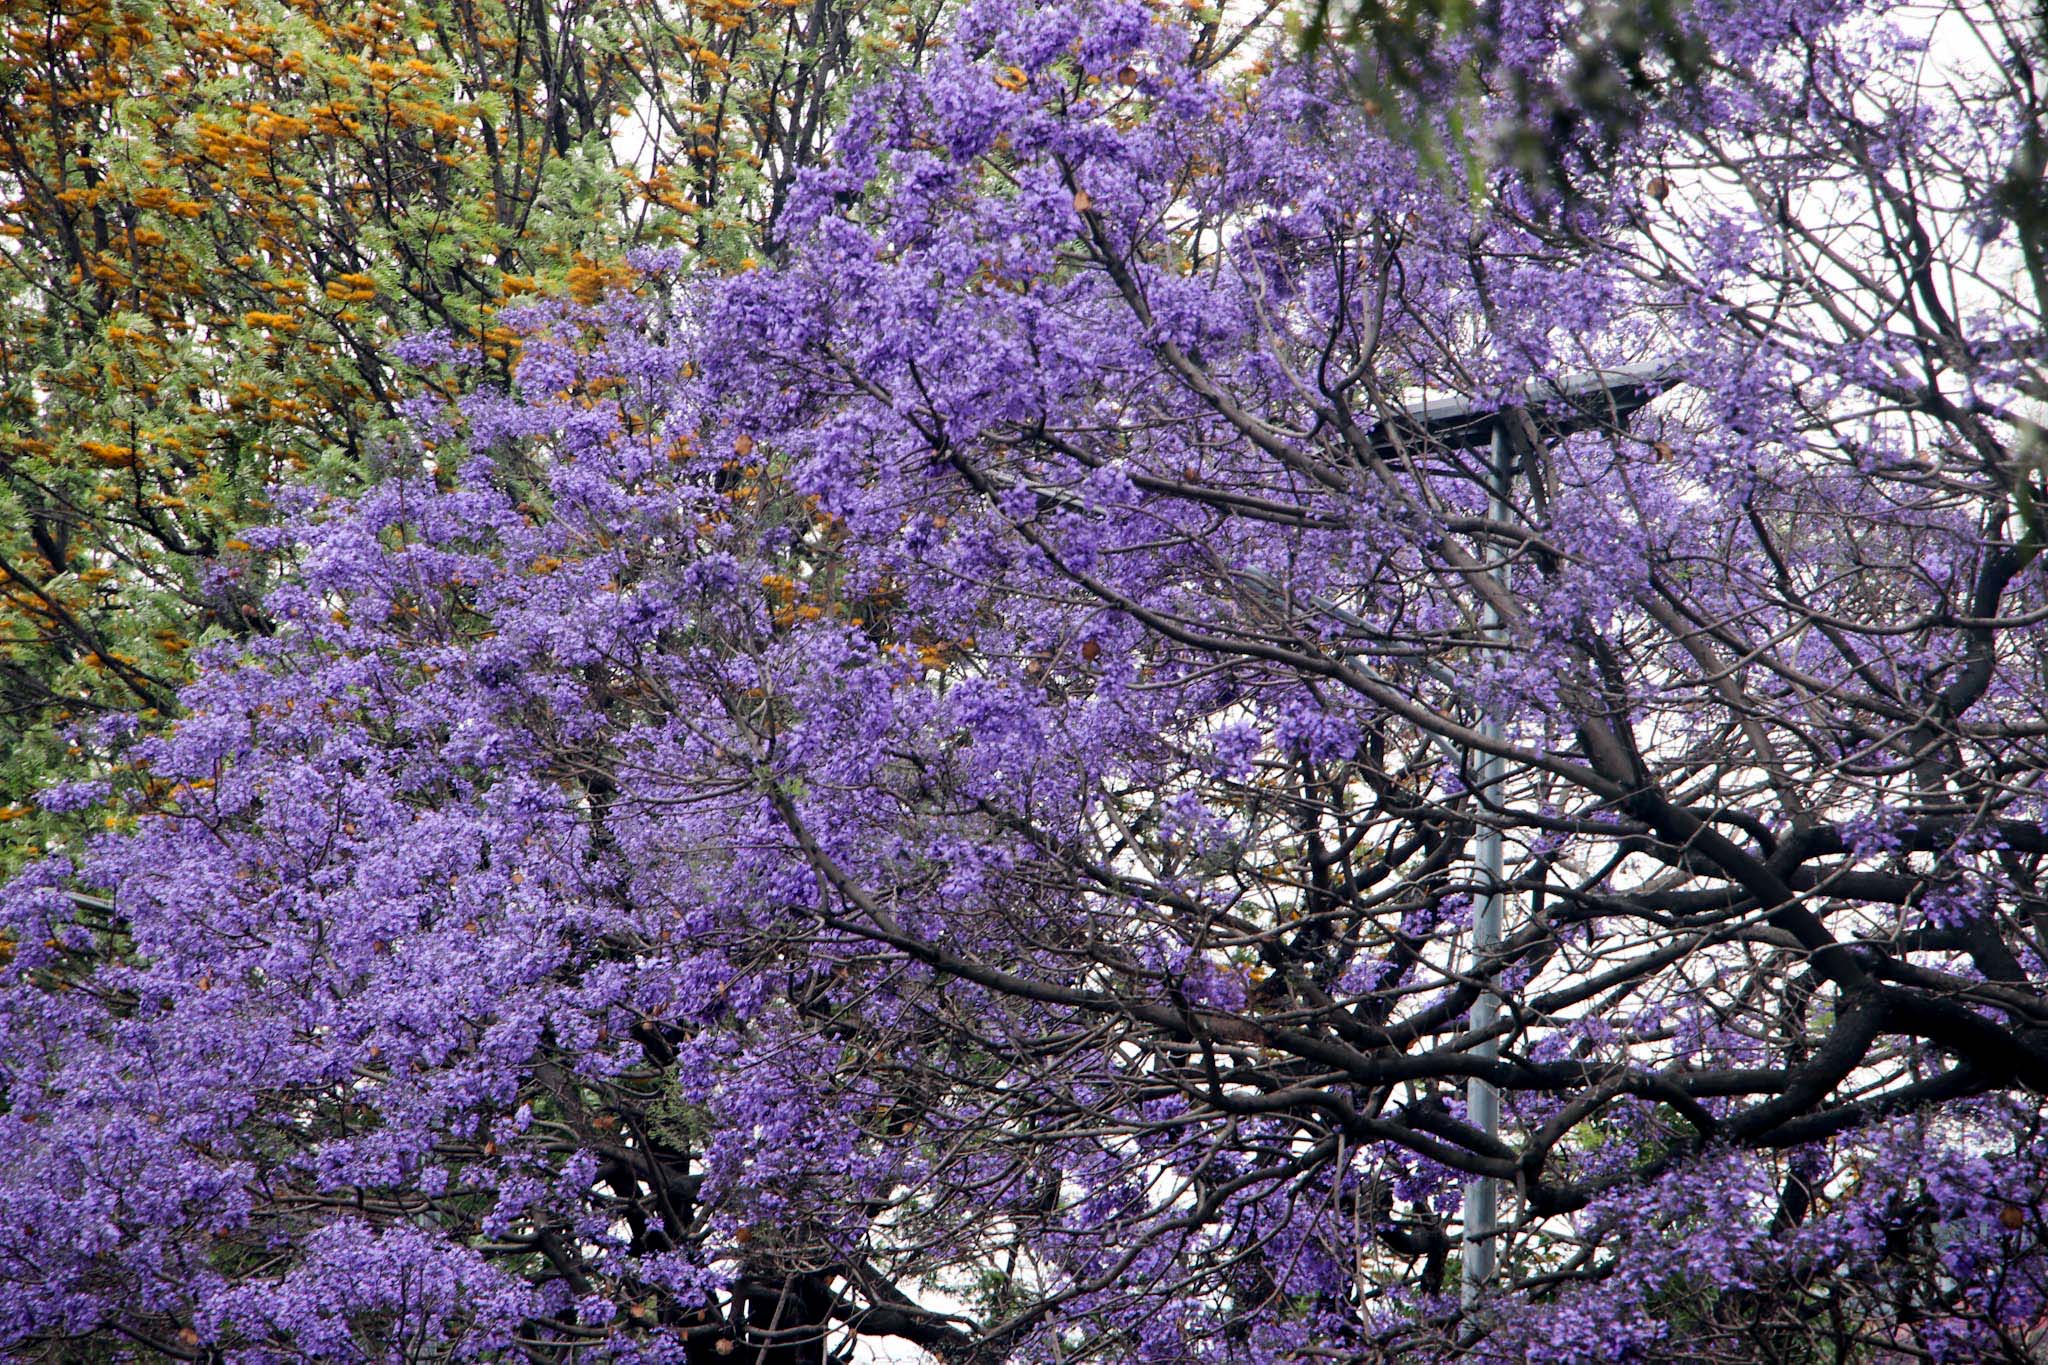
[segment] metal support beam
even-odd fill
[[[1482,818],[1474,835],[1474,869],[1483,888],[1472,921],[1472,973],[1490,978],[1490,960],[1502,939],[1504,911],[1502,831],[1497,823]],[[1474,1177],[1467,1182],[1463,1196],[1462,1298],[1469,1305],[1495,1273],[1498,1259],[1499,1185],[1492,1177]],[[1502,523],[1509,518],[1513,459],[1505,412],[1493,423],[1489,467],[1489,519]],[[1505,760],[1493,752],[1481,751],[1470,764],[1477,805],[1498,805],[1504,801]],[[1499,1097],[1492,1083],[1476,1077],[1467,1081],[1467,1121],[1491,1137],[1499,1131]],[[1490,990],[1481,993],[1470,1013],[1469,1024],[1474,1033],[1492,1029],[1499,1015],[1500,999]],[[1497,742],[1503,734],[1502,719],[1490,702],[1475,726],[1484,739]],[[1482,605],[1484,630],[1490,644],[1505,645],[1504,622],[1491,605]],[[1498,558],[1489,572],[1505,589],[1511,570]],[[1498,1057],[1499,1041],[1490,1038],[1477,1047],[1477,1056]]]
[[[1488,446],[1489,519],[1499,523],[1511,522],[1517,436],[1511,422],[1545,444],[1587,429],[1616,429],[1668,388],[1686,382],[1682,370],[1668,364],[1649,363],[1580,373],[1528,385],[1524,406],[1488,409],[1468,398],[1424,399],[1401,408],[1374,431],[1374,442],[1386,452],[1417,440],[1453,450]],[[1502,831],[1496,819],[1480,818],[1473,840],[1474,875],[1483,889],[1473,916],[1470,972],[1491,985],[1492,959],[1502,941],[1506,906]],[[1481,1177],[1468,1180],[1463,1195],[1462,1297],[1470,1306],[1499,1269],[1500,1181]],[[1505,806],[1506,763],[1491,751],[1469,756],[1476,803],[1497,808]],[[1499,1135],[1499,1095],[1489,1082],[1474,1077],[1467,1086],[1468,1122],[1491,1138]],[[1481,992],[1469,1015],[1469,1027],[1477,1034],[1494,1028],[1502,1003],[1494,990]],[[1506,648],[1505,624],[1491,606],[1482,604],[1482,628],[1490,647]],[[1493,704],[1477,719],[1476,730],[1488,742],[1502,739],[1504,718]],[[1505,591],[1511,574],[1503,556],[1493,555],[1489,572]],[[1500,1041],[1490,1038],[1475,1048],[1477,1056],[1499,1056]]]

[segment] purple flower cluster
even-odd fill
[[[1439,164],[1463,91],[1375,117],[1345,63],[1118,0],[974,0],[926,65],[856,94],[831,158],[797,183],[773,268],[692,282],[672,256],[636,256],[643,290],[507,313],[524,337],[513,388],[409,406],[437,479],[397,475],[350,500],[295,495],[273,537],[298,570],[267,602],[277,633],[212,658],[170,733],[131,750],[137,826],[30,866],[0,892],[0,1349],[30,1355],[87,1338],[193,1359],[477,1358],[820,1361],[872,1333],[954,1360],[1648,1359],[1696,1332],[1802,1359],[1822,1333],[1953,1361],[2036,1349],[2048,1295],[2040,720],[2047,586],[2010,408],[2040,344],[1946,302],[1928,253],[1977,251],[1902,168],[1932,155],[1958,185],[2004,175],[2012,128],[1923,98],[1915,44],[1851,5],[1701,5],[1685,20],[1724,63],[1620,146],[1583,149],[1610,179],[1588,203],[1553,203],[1500,166],[1460,184]],[[1501,1276],[1468,1306],[1457,1297],[1461,1187],[1481,1177],[1506,1192]],[[1569,52],[1567,8],[1507,5],[1505,56],[1533,71]],[[1586,403],[1558,399],[1568,376],[1658,359],[1677,367]],[[1839,240],[1796,216],[1815,178],[1869,220]],[[477,363],[441,336],[396,351],[415,367]],[[114,789],[97,782],[44,792],[49,810],[90,808]],[[1504,939],[1473,957],[1481,905],[1508,902]],[[1503,830],[1502,880],[1474,862],[1481,825]],[[1729,166],[1728,182],[1671,187],[1665,166]],[[1479,1130],[1472,1080],[1501,1094],[1501,1132]],[[1913,114],[1876,130],[1859,99]],[[1488,423],[1516,465],[1499,489]]]

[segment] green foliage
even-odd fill
[[[1487,159],[1510,165],[1529,181],[1570,197],[1590,160],[1603,161],[1642,120],[1650,107],[1673,91],[1695,87],[1709,72],[1708,48],[1685,22],[1690,0],[1590,0],[1569,17],[1568,60],[1561,63],[1547,50],[1541,64],[1525,61],[1494,8],[1463,0],[1312,0],[1302,34],[1311,48],[1332,41],[1358,49],[1363,58],[1357,70],[1361,99],[1443,171],[1458,161],[1460,178],[1475,188],[1483,181]],[[1481,90],[1506,96],[1516,116],[1495,130],[1493,146],[1475,148],[1464,122],[1467,111],[1479,107]],[[1446,117],[1448,136],[1403,111],[1419,97]]]
[[[864,69],[914,55],[929,35],[936,6],[691,0],[686,5],[349,0],[39,0],[9,10],[0,42],[0,749],[0,863],[78,829],[79,820],[36,812],[34,793],[58,777],[105,774],[112,755],[68,732],[109,713],[134,713],[146,729],[168,718],[196,645],[268,629],[258,602],[277,565],[236,534],[265,517],[280,479],[349,487],[402,458],[397,412],[410,383],[387,358],[397,336],[438,329],[479,348],[491,363],[464,382],[508,382],[518,343],[495,314],[527,294],[566,293],[588,301],[629,278],[614,262],[633,243],[682,245],[707,269],[750,265],[797,169],[818,155],[834,112]]]

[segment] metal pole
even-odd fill
[[[1486,1176],[1469,1179],[1463,1193],[1462,1299],[1468,1306],[1476,1301],[1483,1285],[1494,1277],[1497,1264],[1499,1182]],[[1504,910],[1502,833],[1497,824],[1483,820],[1474,836],[1474,863],[1484,889],[1473,916],[1472,972],[1482,974],[1501,940]],[[1499,523],[1509,518],[1510,449],[1504,412],[1491,427],[1489,517]],[[1468,1122],[1491,1138],[1498,1134],[1500,1098],[1490,1082],[1476,1077],[1467,1081]],[[1481,752],[1472,765],[1477,798],[1498,805],[1505,761],[1493,752]],[[1489,990],[1482,992],[1469,1013],[1469,1027],[1476,1032],[1491,1029],[1499,1014],[1500,1000]],[[1482,603],[1482,621],[1486,639],[1495,645],[1505,641],[1504,622],[1490,604]],[[1487,740],[1498,740],[1503,732],[1498,714],[1490,707],[1478,720],[1477,730]],[[1498,1057],[1499,1041],[1490,1038],[1476,1047],[1476,1056]],[[1510,573],[1506,564],[1497,560],[1489,572],[1505,588]]]

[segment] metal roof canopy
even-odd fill
[[[1525,406],[1541,437],[1554,440],[1588,428],[1622,422],[1684,379],[1677,366],[1661,361],[1583,371],[1559,378],[1529,381],[1518,404]],[[1471,398],[1449,396],[1408,403],[1370,429],[1373,453],[1383,458],[1394,455],[1398,442],[1418,441],[1450,449],[1476,449],[1490,444],[1495,425],[1507,404],[1485,405]]]

